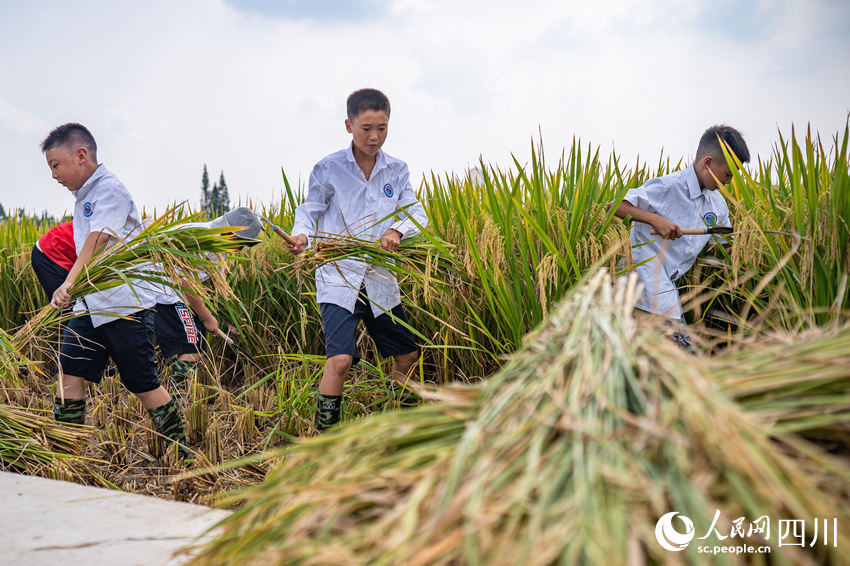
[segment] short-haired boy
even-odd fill
[[[127,389],[136,395],[148,410],[157,431],[178,446],[181,457],[186,455],[184,426],[176,404],[158,380],[154,359],[153,331],[154,327],[154,293],[143,285],[125,285],[89,294],[75,302],[74,311],[87,314],[71,319],[63,329],[60,351],[60,377],[55,409],[56,421],[82,423],[85,419],[85,381],[99,382],[108,359],[112,358]],[[56,308],[64,308],[70,301],[69,288],[88,262],[110,244],[131,239],[143,229],[133,198],[118,178],[97,161],[97,146],[91,133],[81,124],[67,123],[54,129],[41,144],[53,178],[73,193],[76,199],[73,220],[74,239],[77,257],[66,278],[53,294],[51,304]]]
[[[712,236],[706,235],[689,235],[683,237],[682,228],[729,226],[730,222],[728,206],[718,188],[730,182],[733,176],[720,145],[722,140],[741,162],[749,162],[750,154],[744,139],[736,129],[723,125],[709,127],[701,137],[693,164],[679,171],[649,180],[642,186],[629,190],[614,214],[622,219],[630,215],[634,221],[630,233],[634,264],[646,262],[634,268],[644,289],[636,308],[678,321],[683,321],[679,296],[675,281],[690,269],[701,251]]]
[[[427,225],[427,216],[410,183],[408,167],[405,163],[384,153],[381,148],[387,138],[390,104],[386,96],[375,88],[354,91],[347,99],[346,131],[352,134],[352,142],[348,147],[327,156],[316,164],[310,176],[306,199],[296,210],[292,233],[296,243],[285,246],[292,254],[298,254],[319,236],[340,234],[381,242],[384,250],[396,251],[402,238],[414,236],[420,232],[412,217],[421,226]],[[360,360],[355,340],[357,324],[362,319],[382,357],[393,357],[391,377],[402,382],[419,358],[419,349],[409,329],[396,278],[387,269],[372,267],[358,260],[346,259],[318,268],[316,272],[317,301],[321,311],[327,359],[318,390],[315,424],[318,433],[339,422],[344,381],[352,364]]]

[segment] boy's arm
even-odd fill
[[[62,309],[72,300],[68,290],[84,267],[92,258],[99,254],[109,241],[111,235],[104,232],[91,232],[87,238],[76,260],[67,275],[65,280],[54,293],[50,304],[55,308]]]
[[[319,164],[312,171],[310,176],[307,194],[303,203],[296,208],[293,227],[290,233],[296,244],[287,243],[285,247],[292,254],[299,254],[309,245],[308,234],[315,234],[318,217],[328,208],[328,200],[333,193],[333,189],[321,182],[318,175]]]
[[[616,217],[623,218],[630,216],[637,221],[652,225],[656,232],[664,239],[677,239],[683,235],[681,229],[678,225],[659,215],[639,208],[633,205],[624,199],[618,206],[614,213]]]
[[[207,331],[215,333],[219,330],[219,324],[216,318],[206,305],[202,299],[196,295],[184,291],[184,297],[187,305],[197,314]],[[187,285],[185,281],[182,284]]]

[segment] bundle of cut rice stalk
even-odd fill
[[[310,248],[297,257],[294,263],[295,268],[302,271],[311,270],[327,264],[335,264],[338,269],[344,269],[344,264],[337,263],[349,259],[387,269],[400,279],[409,278],[413,281],[426,287],[430,284],[446,283],[459,273],[453,253],[453,246],[424,231],[421,235],[401,241],[397,251],[391,252],[383,249],[380,241],[373,241],[346,235],[325,234]]]
[[[729,395],[731,376],[750,370],[729,360],[720,365],[679,351],[655,328],[640,326],[633,316],[635,282],[613,284],[599,273],[564,301],[493,379],[475,386],[442,388],[432,394],[435,403],[415,409],[373,416],[283,450],[280,463],[262,484],[232,495],[227,502],[243,504],[221,526],[221,534],[196,557],[194,564],[473,564],[490,565],[706,563],[700,547],[744,543],[742,538],[728,540],[738,518],[746,519],[743,529],[766,517],[773,523],[769,533],[750,532],[745,544],[770,547],[772,564],[848,563],[848,546],[779,547],[780,521],[804,520],[809,541],[816,518],[835,517],[841,529],[838,540],[847,540],[849,476],[847,463],[796,435],[784,432],[761,412],[750,412]],[[681,553],[664,549],[656,537],[656,523],[671,510],[688,517],[705,540],[696,540]],[[718,563],[748,563],[746,555],[720,555]],[[790,354],[781,361],[781,368],[807,368]]]
[[[178,286],[205,298],[208,293],[200,283],[198,274],[202,269],[209,275],[218,293],[228,296],[231,291],[217,269],[223,266],[222,254],[237,251],[245,244],[223,234],[232,228],[207,228],[195,226],[183,227],[188,219],[180,217],[180,209],[175,206],[129,241],[117,241],[100,253],[87,264],[68,291],[74,299],[125,284],[139,285]],[[12,349],[23,352],[34,338],[46,327],[57,324],[60,318],[57,310],[48,305],[44,307],[12,336]],[[181,280],[186,285],[177,285]]]
[[[94,460],[81,455],[91,439],[91,427],[83,426],[68,426],[55,422],[50,415],[42,411],[27,410],[0,404],[0,470],[64,480],[113,487],[95,471]]]

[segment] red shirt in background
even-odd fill
[[[73,226],[71,221],[57,225],[51,229],[38,240],[38,246],[44,254],[58,265],[69,271],[78,257],[77,256],[73,234]]]

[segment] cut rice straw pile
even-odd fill
[[[0,470],[70,481],[86,484],[96,484],[108,487],[113,487],[95,472],[94,461],[83,457],[82,452],[92,439],[92,428],[85,426],[70,426],[55,422],[51,416],[45,412],[27,410],[0,404]]]
[[[612,283],[606,275],[597,274],[565,300],[492,380],[472,386],[444,387],[428,393],[433,403],[415,409],[370,416],[278,452],[281,462],[260,485],[232,494],[224,504],[242,504],[221,526],[220,534],[193,560],[195,565],[278,564],[469,564],[473,565],[616,564],[703,564],[706,556],[696,552],[700,544],[771,546],[771,564],[850,564],[847,532],[850,477],[848,463],[792,431],[797,423],[810,423],[812,402],[824,391],[846,390],[850,331],[783,345],[783,356],[758,358],[757,352],[734,352],[710,360],[680,352],[657,328],[639,325],[631,313],[635,298],[635,281]],[[718,509],[716,529],[726,540],[695,541],[683,552],[664,551],[654,536],[659,517],[674,510],[691,519],[699,536],[706,534]],[[815,518],[837,517],[839,546],[779,547],[779,520],[805,520],[810,541]],[[822,343],[830,343],[830,355],[840,356],[835,371],[821,371],[804,387],[812,353]],[[771,521],[770,537],[728,538],[735,519],[745,517],[744,528],[764,515]],[[846,411],[829,412],[831,429],[848,426]],[[721,555],[717,563],[748,563],[747,556]]]

